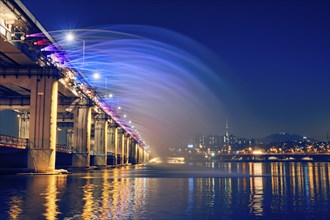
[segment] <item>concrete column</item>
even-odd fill
[[[116,153],[117,157],[117,164],[122,164],[122,156],[123,158],[122,151],[122,138],[123,132],[122,134],[122,129],[118,128],[117,133],[117,139],[116,137],[117,143],[117,149]]]
[[[89,167],[90,165],[90,159],[91,125],[91,114],[92,108],[87,106],[83,107],[81,107],[76,110],[74,114],[73,143],[72,162],[72,166],[75,167]]]
[[[131,162],[129,161],[130,155],[130,146],[131,138],[132,137],[128,136],[126,138],[126,164],[128,164]]]
[[[109,158],[108,163],[108,164],[112,165],[116,165],[117,159],[117,145],[116,143],[118,142],[117,137],[117,130],[115,126],[110,125],[107,130],[107,134],[108,138],[107,139],[107,154]]]
[[[142,159],[142,163],[146,162],[145,161],[145,149],[143,148],[141,149],[142,153],[141,151]]]
[[[73,129],[66,129],[66,144],[69,149],[71,149],[73,145]]]
[[[100,114],[98,119],[95,120],[95,126],[94,145],[93,149],[94,153],[94,165],[99,166],[106,166],[107,164],[107,132],[108,122],[106,117],[104,114]]]
[[[150,156],[149,152],[146,152],[146,162],[149,162],[150,158],[149,160],[149,154]]]
[[[141,146],[139,146],[138,155],[139,160],[138,158],[139,161],[139,164],[142,163],[142,150]]]
[[[140,162],[140,147],[137,142],[136,147],[136,163],[139,164]]]
[[[134,160],[135,156],[135,141],[132,137],[131,139],[130,142],[130,146],[129,153],[130,151],[129,158],[129,163],[134,164],[135,164],[135,158]]]
[[[126,144],[125,146],[126,138],[125,133],[124,131],[121,135],[121,165],[124,165],[126,163],[125,160],[126,159],[125,150]]]
[[[35,77],[30,77],[30,86],[31,90],[30,103],[30,119],[29,136],[30,144],[28,150],[28,163],[27,167],[37,172],[50,172],[55,170],[56,143],[57,123],[57,113],[58,91],[58,83],[57,79],[50,77]]]
[[[139,162],[139,146],[137,142],[135,144],[135,163],[138,164]]]
[[[115,128],[114,137],[114,151],[115,163],[117,166],[119,158],[118,157],[118,146],[119,144],[118,135],[119,137],[118,132],[118,128]]]
[[[29,113],[26,111],[23,112],[18,115],[19,117],[19,137],[22,138],[29,138],[29,134],[30,118]]]

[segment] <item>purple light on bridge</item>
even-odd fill
[[[52,45],[47,46],[41,49],[41,51],[48,51],[46,52],[53,51],[59,51],[57,47],[52,44]]]
[[[26,36],[27,38],[36,37],[44,37],[46,36],[42,33],[36,33],[32,34],[27,34]]]

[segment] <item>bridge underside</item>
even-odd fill
[[[82,73],[70,68],[62,67],[64,62],[70,62],[69,58],[58,47],[56,42],[22,3],[17,0],[0,0],[0,110],[14,110],[17,114],[19,125],[18,137],[26,139],[30,142],[26,147],[27,151],[27,168],[40,172],[54,171],[56,163],[63,161],[76,167],[89,167],[90,165],[105,166],[110,163],[124,165],[131,163],[140,163],[147,160],[147,154],[136,136],[125,127],[114,120],[113,112],[105,111],[101,104],[102,100],[97,93],[85,80]],[[55,47],[55,51],[46,51],[41,49],[47,46]],[[59,148],[59,140],[61,135],[65,137],[65,141]],[[45,46],[37,44],[39,40],[45,42]],[[37,33],[38,37],[29,37]],[[15,149],[19,152],[25,149]],[[0,145],[0,155],[2,149]]]

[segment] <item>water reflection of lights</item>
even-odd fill
[[[254,176],[250,179],[250,205],[249,203],[250,211],[251,213],[257,216],[261,216],[264,214],[263,205],[264,196],[263,187],[263,177],[261,176],[263,173],[263,164],[261,163],[251,163],[249,164],[250,168],[250,174]]]
[[[192,210],[194,206],[194,178],[189,178],[188,181],[188,188],[187,203],[187,207],[186,212],[191,213]]]
[[[292,204],[299,206],[303,205],[306,207],[315,207],[320,197],[327,198],[329,193],[327,189],[329,185],[329,172],[327,171],[328,167],[327,168],[328,163],[299,163],[272,163],[271,166],[272,192],[274,198],[272,201],[272,209],[278,209],[278,207],[286,207],[286,205],[289,201],[283,199],[285,196],[290,198]],[[286,195],[290,192],[290,196]],[[288,188],[291,191],[287,191]]]
[[[21,198],[17,196],[13,196],[12,198],[11,196],[10,202],[9,215],[10,219],[20,219],[20,216],[22,212],[22,202],[23,204],[22,198]]]
[[[94,201],[93,192],[95,185],[89,182],[92,180],[89,178],[87,178],[86,183],[83,187],[83,197],[82,199],[84,202],[82,215],[82,219],[94,219],[95,217],[93,212],[94,208]]]
[[[320,167],[320,174],[321,194],[324,198],[328,198],[329,194],[329,190],[328,192],[327,187],[330,183],[329,181],[330,179],[330,174],[328,164],[324,163],[322,163],[322,165]]]
[[[137,216],[141,213],[141,209],[143,209],[146,199],[146,178],[124,178],[119,175],[126,171],[131,172],[131,169],[123,167],[122,169],[117,169],[113,170],[112,175],[112,181],[110,184],[109,192],[110,196],[109,195],[110,207],[106,210],[109,212],[106,219],[132,219],[139,218],[135,216]]]
[[[184,164],[185,162],[185,158],[183,157],[156,157],[158,158],[154,158],[149,161],[149,163],[162,163],[179,164]]]
[[[45,211],[44,216],[47,217],[45,218],[50,220],[53,219],[57,219],[57,215],[61,213],[58,210],[57,203],[58,199],[57,196],[59,192],[58,193],[57,184],[57,179],[59,176],[59,179],[63,180],[62,177],[65,179],[66,177],[66,175],[54,176],[56,175],[51,175],[47,177],[47,185],[45,195]],[[63,181],[60,182],[63,184]]]
[[[110,208],[109,203],[110,198],[109,193],[110,189],[110,185],[108,180],[109,174],[106,170],[103,174],[103,177],[102,182],[103,180],[102,189],[102,193],[101,197],[102,205],[101,219],[106,219],[108,218],[107,211]]]
[[[297,212],[303,207],[314,212],[327,209],[329,194],[329,184],[330,176],[329,167],[330,163],[322,163],[272,162],[268,163],[232,163],[231,167],[224,163],[214,166],[228,173],[232,169],[230,176],[215,177],[163,178],[141,178],[141,173],[149,168],[144,166],[126,167],[81,174],[73,174],[69,176],[41,176],[29,178],[27,182],[28,190],[26,196],[17,194],[8,198],[8,219],[28,219],[32,216],[41,219],[77,218],[82,219],[142,219],[146,213],[152,212],[156,206],[158,212],[163,213],[180,210],[190,214],[198,210],[207,210],[206,212],[217,215],[221,212],[224,218],[236,217],[235,212],[247,214],[256,218],[260,217],[266,217],[270,214],[291,213],[290,207],[297,207]],[[183,206],[176,210],[178,204]],[[213,167],[210,162],[209,168]],[[232,209],[237,206],[237,210]]]

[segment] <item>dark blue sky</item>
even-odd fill
[[[146,0],[142,1],[132,0],[122,0],[118,1],[106,0],[59,0],[55,1],[35,0],[23,0],[27,6],[47,30],[71,29],[113,24],[139,24],[156,26],[170,29],[188,36],[204,45],[216,54],[229,71],[221,76],[232,89],[233,93],[226,98],[231,131],[241,136],[261,136],[281,130],[324,139],[329,128],[330,120],[330,51],[330,1],[304,0],[291,1],[287,0],[269,1],[265,0],[255,1],[220,1],[204,0],[196,1],[180,0],[176,1],[166,0]]]

